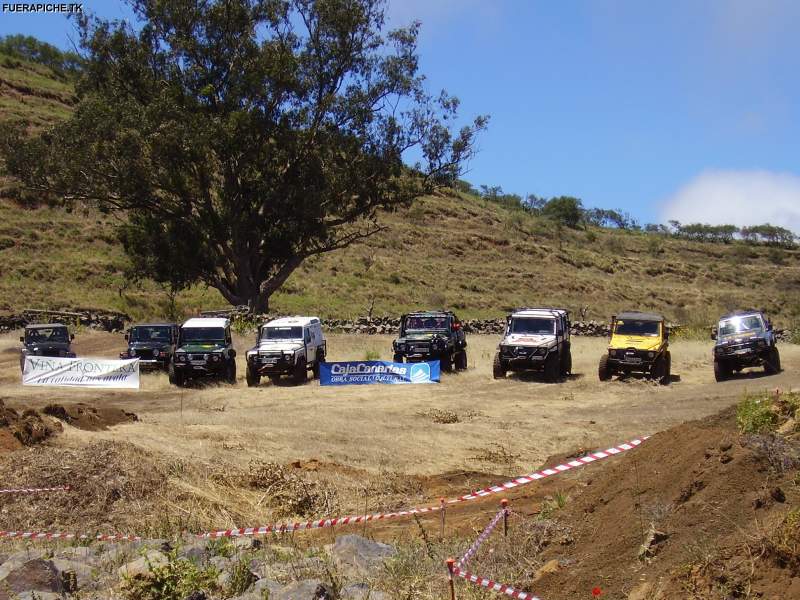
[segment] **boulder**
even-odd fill
[[[0,587],[0,600],[10,600],[17,597],[24,592],[48,592],[57,593],[63,590],[61,574],[52,561],[36,558],[38,559],[29,560],[10,570],[4,578]]]
[[[164,566],[168,561],[167,557],[159,551],[155,550],[149,550],[141,557],[123,565],[117,569],[117,573],[121,576],[133,577],[139,575],[144,575],[150,572],[151,566]]]
[[[352,534],[336,538],[335,543],[331,549],[331,554],[334,562],[341,571],[350,576],[360,576],[369,574],[381,566],[385,560],[396,554],[396,549],[390,545],[373,541],[358,535]]]

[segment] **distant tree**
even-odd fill
[[[486,126],[485,116],[454,132],[458,101],[445,93],[433,97],[425,91],[416,53],[419,24],[384,33],[384,0],[210,0],[203,2],[164,2],[129,0],[141,29],[134,31],[125,22],[96,20],[85,15],[77,20],[86,61],[77,88],[79,103],[69,119],[31,140],[19,126],[0,131],[0,150],[8,171],[32,190],[74,201],[92,202],[107,210],[121,211],[127,219],[126,248],[134,261],[155,278],[162,277],[183,251],[192,263],[185,276],[215,288],[233,305],[246,304],[253,311],[266,312],[270,297],[306,258],[348,246],[381,230],[378,211],[409,205],[415,198],[456,182],[462,163],[473,155],[475,134]],[[420,162],[407,167],[402,158],[413,150]],[[167,246],[175,249],[160,256],[141,256]]]
[[[0,53],[13,57],[44,65],[59,74],[63,75],[76,73],[81,67],[81,57],[76,53],[63,51],[56,47],[31,36],[16,34],[0,37]]]
[[[583,215],[582,202],[577,198],[566,196],[561,196],[549,199],[541,211],[542,215],[558,223],[571,228],[577,228],[581,221]]]
[[[526,210],[535,214],[539,214],[547,203],[547,199],[539,197],[534,194],[528,194],[525,199],[523,203]]]

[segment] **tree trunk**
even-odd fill
[[[269,295],[263,291],[257,293],[248,299],[248,310],[250,314],[266,314],[269,310]]]

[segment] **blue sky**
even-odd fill
[[[421,66],[432,92],[443,88],[462,99],[462,115],[491,114],[490,129],[480,138],[480,154],[471,162],[466,178],[474,184],[501,185],[505,191],[543,196],[572,195],[582,198],[585,205],[625,209],[643,222],[677,220],[746,224],[770,221],[800,231],[800,69],[800,38],[793,29],[800,23],[800,3],[782,0],[673,1],[665,4],[630,1],[551,2],[520,0],[390,0],[389,21],[400,26],[418,18],[423,24],[420,44]],[[70,28],[61,16],[1,15],[0,34],[22,32],[66,47]],[[89,1],[83,5],[105,17],[129,15],[120,0]]]

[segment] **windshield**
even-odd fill
[[[642,321],[633,320],[629,321],[616,321],[615,333],[619,335],[629,335],[655,337],[659,336],[659,327],[660,323],[657,321]]]
[[[519,334],[536,334],[553,335],[555,331],[555,320],[544,318],[513,318],[511,324],[510,333]]]
[[[265,327],[263,330],[261,339],[302,339],[302,327],[294,327],[288,326],[286,327]]]
[[[165,344],[170,342],[170,326],[138,326],[131,329],[129,335],[129,341],[134,342],[144,342],[165,343]]]
[[[449,330],[450,326],[450,318],[446,316],[410,316],[405,319],[403,330],[406,331],[421,331],[444,330]]]
[[[183,342],[217,342],[224,343],[225,339],[225,329],[221,327],[193,327],[189,328],[185,328],[181,330],[181,337]]]
[[[30,329],[25,332],[26,343],[32,343],[53,342],[64,343],[69,341],[68,331],[66,327],[57,327],[55,328],[42,328]]]
[[[727,336],[752,331],[761,331],[763,326],[759,315],[752,315],[750,316],[736,317],[724,320],[719,323],[718,331],[720,336]]]

